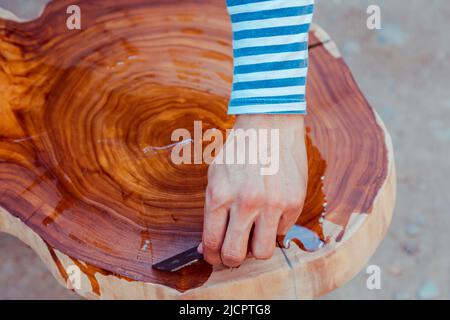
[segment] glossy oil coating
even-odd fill
[[[113,274],[130,279],[166,285],[181,291],[201,286],[209,277],[213,269],[205,263],[199,263],[171,274],[151,269],[152,259],[166,257],[196,245],[201,237],[204,191],[207,181],[207,165],[174,165],[170,158],[172,130],[179,128],[193,129],[194,120],[203,120],[203,129],[216,128],[224,130],[233,126],[234,118],[225,114],[232,80],[231,31],[224,1],[118,0],[77,1],[82,9],[82,30],[67,30],[65,10],[71,1],[52,1],[39,20],[22,24],[0,19],[0,206],[23,221],[51,246],[70,256],[90,278],[93,292],[99,294],[94,273]],[[307,91],[308,109],[306,138],[309,162],[309,183],[306,204],[298,223],[323,236],[320,218],[326,207],[326,219],[345,227],[352,213],[370,213],[374,199],[387,175],[387,158],[383,132],[377,123],[372,110],[356,85],[345,63],[334,56],[311,34],[310,70]]]

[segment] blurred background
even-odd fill
[[[321,25],[335,41],[366,97],[383,119],[393,139],[398,178],[397,204],[392,223],[386,237],[367,265],[378,265],[381,269],[381,290],[368,290],[366,286],[367,275],[364,269],[352,280],[342,287],[324,297],[324,299],[450,299],[450,293],[450,196],[450,62],[450,48],[449,33],[450,0],[316,0],[315,22]],[[29,247],[9,235],[0,234],[0,299],[80,299],[76,295],[60,286]],[[20,18],[31,19],[39,16],[42,7],[49,0],[0,0],[0,7],[13,12]],[[366,26],[368,5],[380,5],[382,30],[369,30]]]

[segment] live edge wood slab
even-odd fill
[[[380,119],[361,93],[335,45],[325,32],[315,25],[310,32],[310,66],[307,91],[309,114],[306,118],[309,167],[309,183],[306,205],[297,223],[316,232],[327,244],[318,251],[310,254],[294,244],[287,250],[277,249],[273,258],[266,261],[247,260],[240,268],[211,267],[203,261],[173,274],[152,270],[152,257],[173,254],[196,244],[201,239],[204,191],[207,181],[207,165],[174,165],[170,160],[170,133],[177,128],[192,129],[194,120],[202,120],[205,127],[223,130],[232,127],[234,118],[225,115],[232,77],[231,31],[224,1],[124,0],[106,1],[59,0],[51,2],[38,20],[20,23],[0,18],[0,230],[16,236],[34,250],[61,284],[67,285],[73,265],[81,269],[81,287],[73,289],[83,297],[106,299],[118,298],[133,299],[205,298],[228,299],[251,298],[311,298],[320,296],[340,286],[361,270],[385,234],[394,208],[396,184],[393,150],[389,135]],[[66,26],[66,8],[71,4],[78,4],[82,11],[82,30],[68,30]]]

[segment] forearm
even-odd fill
[[[306,114],[305,87],[306,83],[308,59],[308,31],[312,18],[314,0],[227,0],[228,10],[231,18],[233,31],[234,67],[233,87],[229,107],[229,114],[287,113]]]

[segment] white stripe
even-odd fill
[[[274,9],[274,8],[278,9],[292,7],[302,6],[314,4],[314,0],[272,0],[274,1],[269,1],[246,4],[236,6],[228,7],[229,14],[235,14],[239,13],[252,12],[267,10]]]
[[[233,91],[231,95],[231,99],[247,98],[258,97],[279,96],[286,95],[301,94],[305,94],[305,86],[288,86],[290,87],[272,88],[255,89],[243,90],[239,90]]]
[[[300,68],[296,69],[281,70],[273,71],[259,72],[244,74],[238,74],[234,75],[234,82],[256,81],[260,80],[275,79],[289,78],[298,77],[305,77],[307,73],[307,68]]]
[[[307,15],[296,16],[290,17],[276,18],[259,20],[238,22],[237,23],[233,23],[232,27],[234,32],[245,30],[267,28],[285,26],[296,25],[307,24],[311,23],[313,14],[309,14]]]
[[[230,106],[228,109],[228,114],[238,114],[261,113],[285,112],[301,112],[306,113],[306,102],[295,102],[297,103],[273,104],[263,104],[244,106],[238,106],[234,107]]]
[[[265,46],[274,45],[287,44],[295,42],[306,42],[308,39],[308,33],[301,33],[303,34],[277,36],[258,38],[252,38],[237,40],[233,40],[233,46],[235,50],[240,48],[260,46],[265,45]]]
[[[307,55],[307,50],[303,51],[295,52],[287,52],[271,54],[260,55],[248,56],[238,57],[234,59],[234,65],[239,66],[253,64],[273,62],[280,62],[290,60],[302,59],[306,59]]]

